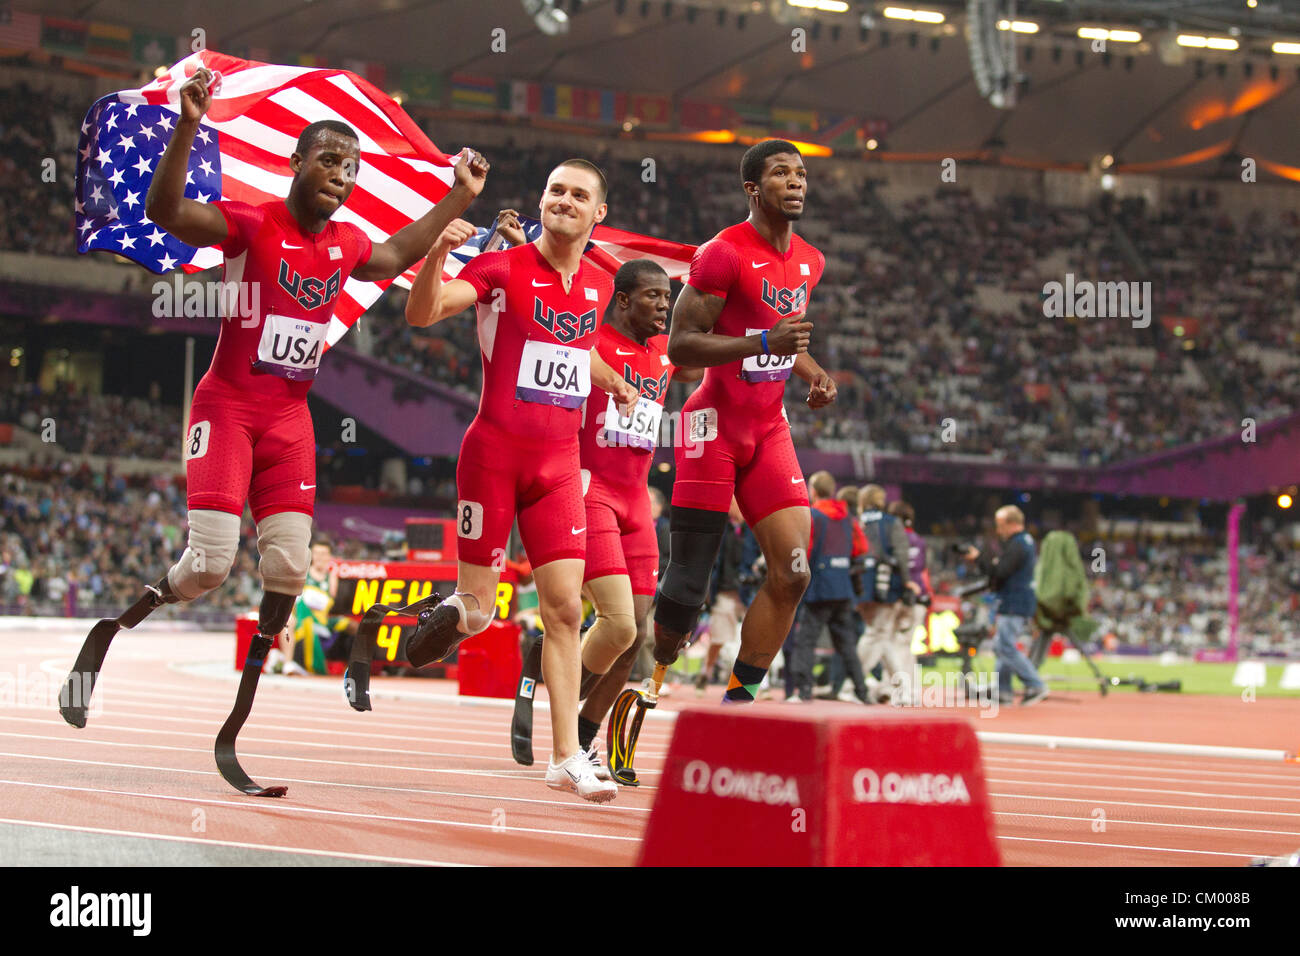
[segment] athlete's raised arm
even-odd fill
[[[490,166],[481,154],[467,148],[462,151],[454,170],[455,183],[445,196],[425,215],[401,229],[386,241],[374,246],[369,261],[354,268],[353,275],[357,278],[370,281],[394,278],[407,270],[425,254],[450,223],[463,213],[482,190]]]
[[[766,349],[763,334],[737,337],[714,334],[712,330],[726,303],[726,298],[698,291],[690,285],[685,285],[674,307],[668,346],[668,357],[673,364],[682,367],[709,367],[726,364],[765,353],[780,355],[798,355],[807,352],[812,324],[802,321],[802,313],[781,318],[766,334]]]
[[[202,118],[208,110],[211,99],[210,85],[215,77],[208,69],[202,67],[180,87],[180,117],[156,170],[146,196],[145,209],[148,218],[181,241],[196,247],[205,247],[225,242],[230,232],[226,219],[216,206],[184,197],[189,157]]]
[[[444,283],[442,277],[445,261],[450,250],[459,247],[475,234],[475,228],[465,220],[455,219],[444,228],[428,252],[428,256],[413,281],[405,312],[408,324],[417,327],[427,327],[459,313],[474,304],[479,295],[473,285],[462,279],[454,279]]]

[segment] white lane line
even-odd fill
[[[1156,772],[1192,772],[1205,776],[1229,776],[1242,779],[1275,780],[1290,780],[1300,783],[1300,766],[1279,768],[1275,771],[1216,770],[1204,768],[1203,763],[1187,763],[1181,762],[1155,764],[1148,760],[1125,763],[1103,763],[1084,760],[1068,760],[1050,757],[1013,757],[1003,753],[991,754],[986,749],[983,754],[986,764],[994,760],[1010,763],[1028,764],[1047,767],[1060,766],[1088,767],[1092,768],[1126,770],[1138,769]]]
[[[1291,754],[1282,750],[1172,743],[1149,741],[981,731],[975,733],[981,743],[1095,750],[1103,750],[1196,757],[1243,759],[1279,762],[1285,761]]]
[[[1003,772],[1046,774],[1063,776],[1093,778],[1104,776],[1127,780],[1147,780],[1172,783],[1191,783],[1215,785],[1234,785],[1239,781],[1211,781],[1195,777],[1171,777],[1129,773],[1113,774],[1097,771],[1075,771],[1050,768],[1041,769],[1019,766],[998,768]],[[1293,783],[1266,783],[1242,780],[1240,785],[1258,789],[1262,788],[1281,789],[1294,793],[1300,788],[1300,780]],[[987,769],[1002,761],[985,759],[984,764]]]
[[[513,709],[513,698],[500,698],[416,691],[410,688],[400,691],[392,690],[392,684],[396,679],[386,678],[378,683],[372,681],[371,696],[375,700],[408,701],[422,701],[449,704],[457,708]],[[216,679],[226,683],[237,682],[241,674],[233,670],[211,673],[186,669],[187,663],[191,667],[195,666],[194,662],[179,663],[173,662],[167,666],[177,672],[207,680]],[[338,686],[331,687],[325,682],[303,680],[301,683],[289,677],[284,683],[276,682],[276,686],[293,687],[307,692],[338,693]],[[662,721],[675,721],[676,711],[652,708],[646,712],[647,718],[651,723]],[[549,710],[549,701],[543,697],[534,701],[535,709]]]
[[[117,693],[107,705],[100,701],[103,716],[110,717],[136,716],[148,720],[175,719],[188,719],[194,722],[201,722],[199,718],[181,718],[169,713],[177,710],[210,715],[223,721],[229,710],[229,702],[207,707],[188,704],[152,703],[146,700],[128,700],[128,698],[142,695]],[[484,724],[483,729],[464,727],[467,722],[461,714],[447,714],[444,718],[412,724],[392,720],[392,715],[381,716],[385,732],[394,727],[400,730],[444,732],[450,730],[499,738],[508,733],[509,722],[503,719],[474,722]],[[305,711],[299,708],[279,708],[263,705],[274,703],[259,698],[257,702],[257,714],[259,718],[293,717],[297,723],[360,726],[357,716],[327,716],[314,711]],[[168,711],[169,715],[165,717],[120,710],[116,705],[125,701],[135,708],[149,708]],[[4,717],[3,709],[48,710],[46,705],[21,702],[0,710],[0,720]],[[666,744],[671,735],[667,732],[659,733],[651,732],[642,734],[642,740],[656,740]],[[549,733],[549,722],[535,728],[538,735]],[[360,735],[358,731],[335,731],[331,728],[330,733],[349,733]],[[403,739],[430,739],[424,736]]]
[[[1137,850],[1164,853],[1172,853],[1208,856],[1222,856],[1239,858],[1252,859],[1263,854],[1249,854],[1215,851],[1210,851],[1104,843],[1100,842],[1077,841],[998,835],[996,839],[1012,841],[1099,847],[1110,849]]]
[[[241,760],[256,759],[267,759],[396,771],[489,777],[504,779],[514,779],[506,775],[507,771],[428,768],[421,768],[390,764],[368,763],[357,761],[337,761],[277,754],[240,753]],[[211,748],[194,748],[133,742],[111,741],[95,739],[84,739],[85,743],[97,746],[122,747],[211,755]],[[34,740],[54,741],[66,744],[70,742],[67,738],[8,732],[0,732],[0,737],[12,737]],[[529,773],[541,773],[544,771],[522,771]]]
[[[1105,821],[1106,825],[1128,825],[1140,827],[1161,827],[1275,835],[1291,837],[1300,837],[1300,832],[1270,830],[1250,828],[1226,827],[1198,824],[1187,824],[1132,820],[1124,820],[1108,816]],[[1025,817],[1091,823],[1097,822],[1095,817],[1078,817],[1010,811],[994,811],[995,816]]]
[[[1188,797],[1202,797],[1233,801],[1254,800],[1278,802],[1300,803],[1300,798],[1272,796],[1241,795],[1203,792],[1190,790],[1129,787],[1110,785],[1088,785],[1070,781],[1064,782],[1034,781],[991,777],[986,777],[986,783],[1013,784],[1047,787],[1065,787],[1077,790],[1101,790],[1109,792],[1122,792],[1164,794],[1173,794]]]
[[[364,813],[322,808],[305,807],[283,802],[268,806],[268,801],[251,802],[247,799],[238,801],[152,793],[7,780],[0,780],[0,785],[18,786],[39,789],[131,797],[189,804],[206,804],[226,808],[264,813],[268,810],[297,814],[443,826],[500,832],[529,833],[628,842],[640,842],[641,836],[633,837],[488,823],[476,823],[392,814]]]
[[[523,769],[506,771],[413,767],[402,765],[330,760],[282,755],[251,753],[241,753],[241,760],[263,759],[359,768],[368,768],[396,772],[405,772],[493,778],[508,780],[520,779],[519,775],[535,775],[539,779],[544,776],[544,769],[531,770]],[[211,755],[211,748],[194,748],[165,745],[97,740],[86,740],[97,746],[104,746],[162,750],[172,752]],[[22,739],[69,742],[64,738],[6,732],[0,732],[0,737],[14,737]],[[22,754],[9,754],[9,756],[30,756]]]
[[[115,829],[64,824],[16,818],[0,818],[0,824],[10,824],[76,832],[129,837],[170,842],[208,845],[273,852],[294,853],[314,856],[351,859],[361,861],[447,867],[474,867],[480,865],[413,858],[363,854],[341,851],[331,851],[281,845],[259,844]],[[40,861],[26,861],[21,865],[35,865]]]
[[[491,744],[454,738],[408,738],[420,742],[451,744],[472,748],[471,752],[449,752],[396,748],[387,746],[387,740],[406,739],[371,733],[356,733],[347,735],[361,737],[368,741],[369,745],[293,740],[280,736],[272,738],[241,734],[240,741],[295,747],[310,747],[337,750],[369,751],[382,754],[395,754],[491,761],[514,764],[514,757],[496,756],[480,752],[486,750],[506,751],[510,748],[505,744]],[[212,731],[185,731],[133,726],[112,725],[97,721],[94,725],[94,730],[138,735],[158,735],[212,738]],[[60,729],[66,726],[62,720],[0,715],[0,721],[31,723],[43,727]],[[542,753],[550,751],[550,740],[546,737],[538,737],[534,741]],[[160,718],[155,719],[181,721],[211,726],[211,722],[184,718]],[[666,756],[666,752],[651,748],[644,751],[646,757]],[[310,731],[288,727],[275,727],[276,732],[294,731],[304,733]],[[85,742],[95,742],[101,738],[84,737]],[[248,730],[266,729],[253,723]],[[104,743],[122,743],[105,739]],[[125,718],[138,715],[119,714]],[[331,732],[341,737],[343,732]]]
[[[484,800],[540,804],[564,809],[606,813],[616,811],[649,812],[650,808],[620,804],[616,805],[608,804],[598,806],[589,802],[574,800],[554,800],[469,792],[432,790],[424,788],[391,786],[324,780],[313,778],[293,778],[276,775],[282,782],[362,790],[387,791]],[[169,766],[144,765],[39,754],[0,753],[0,757],[6,757],[134,770],[152,771],[216,777],[219,772],[212,770],[199,770]],[[518,774],[536,774],[531,779],[544,779],[543,771],[517,770]],[[659,788],[642,784],[639,790],[652,791]]]
[[[387,736],[378,739],[375,733],[356,733],[347,735],[361,737],[369,741],[369,745],[334,742],[291,740],[283,736],[270,738],[241,734],[239,741],[294,747],[306,747],[342,750],[370,751],[386,754],[457,758],[515,764],[513,757],[494,756],[473,752],[443,752],[395,748],[387,745],[387,741],[393,739],[406,739]],[[107,724],[98,720],[94,725],[95,731],[126,733],[136,735],[160,735],[194,737],[209,739],[213,737],[212,731],[188,731]],[[428,738],[429,742],[453,743],[481,750],[489,747],[500,750],[509,749],[503,744],[499,746],[449,738]],[[21,718],[9,716],[5,720],[28,723],[57,728],[63,726],[63,721],[38,718]],[[298,728],[276,727],[277,734],[287,731],[308,732]],[[157,718],[191,722],[186,718]],[[127,717],[136,715],[120,714]],[[341,732],[331,732],[341,736]],[[204,724],[209,721],[197,721]]]
[[[1059,797],[1035,795],[997,793],[990,791],[990,797],[1031,801],[1043,801],[1072,803],[1097,806],[1126,806],[1156,809],[1182,810],[1197,813],[1227,813],[1274,817],[1300,817],[1300,813],[1274,810],[1259,810],[1217,807],[1155,804],[1096,798]]]

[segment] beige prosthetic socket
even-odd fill
[[[310,563],[311,517],[300,512],[283,512],[264,517],[257,527],[257,543],[260,557],[259,566],[263,581],[264,591],[296,596],[302,593]]]
[[[186,550],[167,574],[167,579],[173,593],[183,601],[191,601],[220,586],[225,580],[233,566],[239,543],[241,516],[214,510],[189,510],[188,515],[189,530]]]
[[[582,664],[589,672],[603,675],[635,640],[637,632],[630,579],[625,575],[610,575],[590,581],[585,585],[595,607],[597,616],[595,624],[588,630],[582,645]]]

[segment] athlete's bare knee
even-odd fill
[[[563,633],[577,633],[582,621],[582,603],[576,596],[572,598],[562,598],[558,600],[540,600],[539,611],[545,633],[550,634],[557,631]]]
[[[779,564],[769,565],[766,586],[773,599],[785,605],[795,605],[800,601],[811,580],[810,572],[802,565],[797,567],[792,564]]]

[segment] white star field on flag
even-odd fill
[[[159,159],[169,140],[175,111],[167,106],[123,102],[114,94],[97,102],[83,123],[78,163],[75,209],[80,253],[99,248],[117,253],[129,250],[130,258],[159,274],[191,261],[197,250],[156,227],[144,214],[144,199]],[[203,126],[190,156],[185,195],[203,203],[222,196],[222,181],[218,134]]]

